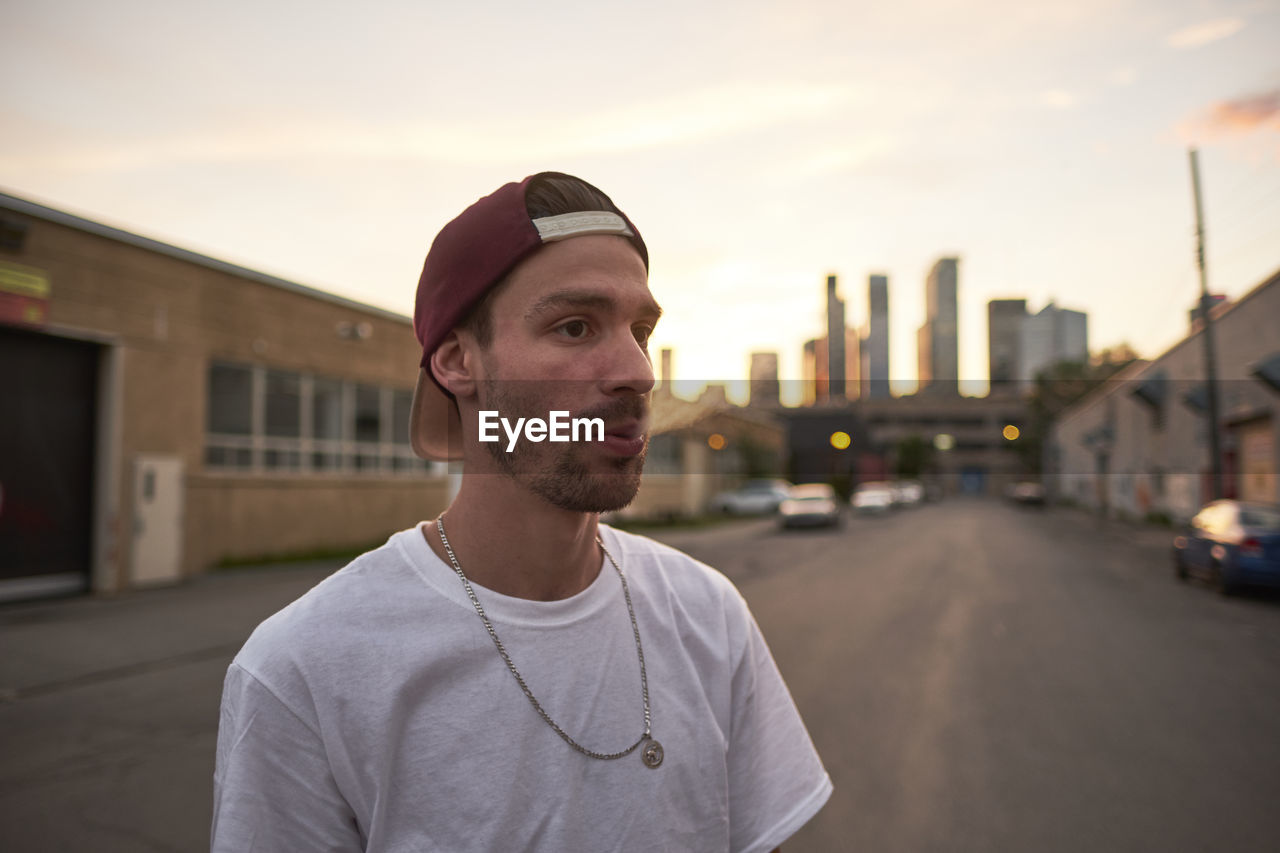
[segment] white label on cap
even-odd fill
[[[630,237],[634,235],[623,218],[611,212],[599,211],[584,211],[534,219],[533,223],[537,229],[543,242],[549,242],[589,234],[614,234]]]

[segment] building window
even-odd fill
[[[268,370],[266,374],[265,423],[265,431],[268,436],[288,438],[301,438],[301,398],[300,379],[299,374]]]
[[[337,470],[341,468],[343,432],[343,384],[336,380],[315,378],[312,383],[311,403],[312,431],[311,468],[317,471]]]
[[[409,434],[409,425],[413,396],[412,391],[392,391],[392,418],[391,422],[392,464],[396,471],[407,471],[421,468],[427,464],[412,452]]]
[[[252,375],[251,368],[239,366],[214,364],[211,368],[209,375],[208,413],[207,426],[210,433],[245,436],[252,434]]]
[[[208,371],[205,465],[214,470],[311,474],[340,473],[424,473],[443,468],[416,458],[409,443],[408,421],[413,392],[255,366],[212,362]]]
[[[215,364],[210,367],[208,378],[207,413],[206,421],[209,440],[206,447],[205,460],[207,466],[225,469],[250,469],[253,464],[253,369],[247,366],[224,364]]]
[[[296,440],[301,438],[301,382],[299,374],[272,370],[266,370],[265,375],[264,398],[264,431],[266,438],[263,454],[263,466],[272,470],[296,470],[300,468],[302,457],[300,443]]]

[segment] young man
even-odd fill
[[[224,688],[215,777],[214,851],[737,851],[761,853],[775,848],[818,812],[832,787],[746,604],[725,577],[671,548],[598,524],[598,513],[624,507],[639,488],[653,375],[646,343],[661,311],[648,288],[648,252],[636,228],[598,188],[565,174],[544,173],[502,187],[465,210],[436,236],[419,281],[414,326],[424,349],[410,432],[419,456],[464,461],[461,491],[441,517],[393,536],[260,625],[230,667]]]

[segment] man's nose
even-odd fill
[[[631,394],[643,395],[649,393],[655,385],[655,377],[650,356],[646,346],[637,341],[633,335],[628,332],[625,336],[619,336],[617,345],[611,348],[611,362],[603,373],[606,392],[616,395]]]

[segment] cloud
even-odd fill
[[[1069,109],[1075,106],[1079,102],[1079,98],[1074,94],[1069,91],[1058,89],[1044,91],[1040,93],[1039,98],[1040,103],[1046,106],[1056,109]]]
[[[1243,28],[1245,24],[1241,18],[1222,18],[1196,24],[1177,31],[1168,36],[1167,41],[1168,45],[1176,49],[1186,49],[1195,48],[1232,36]]]
[[[1183,143],[1195,146],[1211,142],[1229,145],[1235,155],[1254,163],[1280,163],[1280,88],[1268,92],[1216,102],[1201,112],[1178,124],[1176,130]]]
[[[1130,85],[1137,81],[1138,75],[1137,71],[1133,67],[1125,66],[1113,70],[1108,76],[1108,82],[1112,85],[1121,87]]]
[[[1259,127],[1268,125],[1280,130],[1280,89],[1274,91],[1249,97],[1219,102],[1212,107],[1209,120],[1216,126],[1228,131],[1232,130],[1251,131]]]
[[[835,147],[828,147],[809,151],[789,162],[782,162],[771,175],[780,181],[791,182],[797,180],[825,177],[852,171],[875,159],[893,151],[896,143],[894,136],[886,133],[871,133],[859,141]]]
[[[1280,88],[1272,91],[1239,98],[1220,101],[1213,104],[1201,115],[1184,124],[1184,130],[1206,136],[1217,137],[1249,133],[1261,129],[1280,131]]]
[[[57,171],[123,171],[176,164],[319,159],[396,159],[462,163],[486,163],[619,153],[694,144],[823,117],[847,107],[857,96],[852,88],[840,85],[780,84],[763,88],[739,84],[704,88],[591,112],[556,116],[509,113],[503,117],[477,121],[392,120],[379,124],[343,122],[331,116],[297,115],[267,119],[245,115],[240,121],[220,119],[218,126],[167,135],[157,134],[85,144],[32,121],[25,146],[0,149],[0,169],[49,169]]]

